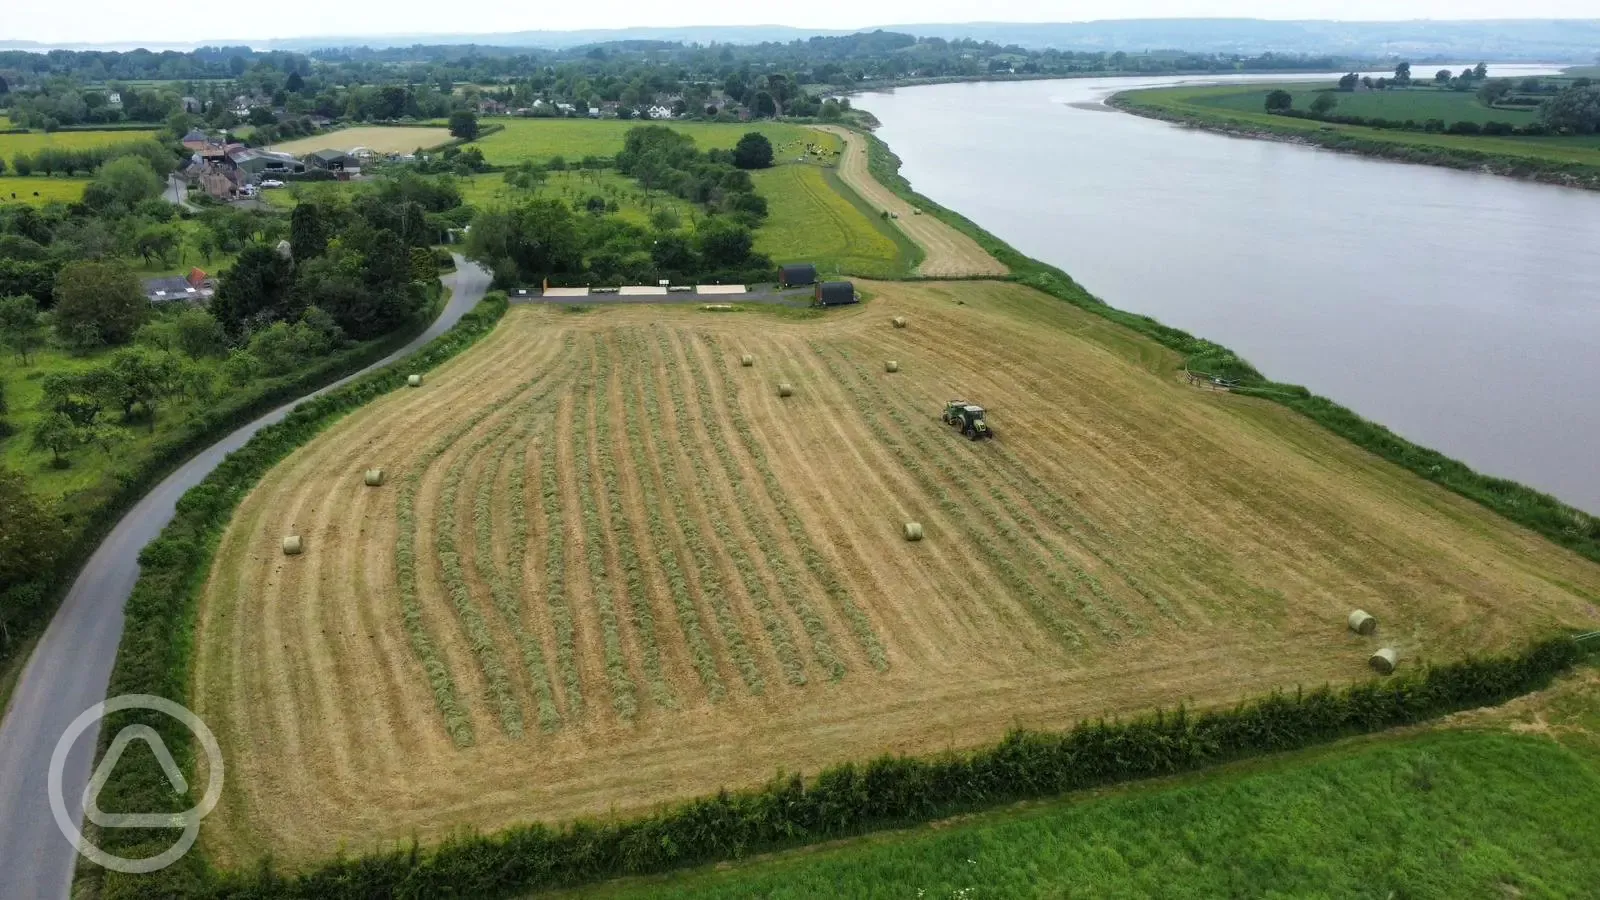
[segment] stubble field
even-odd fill
[[[340,129],[326,133],[270,145],[271,150],[302,155],[326,149],[348,152],[360,148],[382,153],[409,153],[420,148],[427,149],[447,143],[453,139],[446,128],[387,126],[366,126]]]
[[[871,284],[872,303],[819,318],[705,314],[680,308],[518,309],[478,348],[434,373],[423,388],[390,395],[339,423],[272,471],[243,504],[223,540],[201,606],[194,701],[228,753],[228,784],[201,837],[215,863],[238,867],[266,854],[291,867],[331,852],[527,821],[637,812],[655,804],[889,751],[919,753],[991,743],[1016,723],[1041,728],[1162,705],[1223,703],[1278,687],[1360,679],[1376,640],[1349,635],[1343,617],[1357,605],[1375,613],[1407,664],[1512,646],[1555,625],[1593,623],[1600,569],[1364,453],[1274,405],[1185,386],[1174,356],[1097,318],[1015,284]],[[971,444],[936,420],[941,402],[957,395],[989,406],[999,440]],[[306,537],[304,556],[283,557],[278,541],[290,532]],[[925,524],[927,540],[907,544],[899,532],[908,519]],[[363,487],[362,469],[385,465],[387,485]]]

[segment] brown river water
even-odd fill
[[[1405,436],[1485,471],[1533,486],[1600,514],[1600,193],[1435,167],[1394,163],[1284,143],[1227,137],[1113,111],[1099,102],[1114,91],[1184,80],[1153,78],[952,84],[861,95],[854,102],[883,121],[879,133],[903,160],[903,173],[919,191],[969,218],[1029,256],[1057,265],[1113,306],[1147,315],[1231,347],[1276,380],[1302,384]],[[1491,67],[1491,75],[1535,74],[1546,70]]]

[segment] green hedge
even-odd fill
[[[384,339],[358,347],[296,374],[266,381],[260,389],[210,407],[190,419],[186,427],[157,442],[135,468],[116,473],[115,479],[69,496],[62,503],[73,538],[52,569],[36,580],[12,587],[11,606],[31,610],[32,620],[14,623],[10,641],[0,645],[0,670],[14,663],[13,656],[43,629],[91,554],[123,515],[178,466],[228,433],[285,403],[366,367],[399,349],[426,329],[432,317]],[[0,709],[7,697],[0,695]]]
[[[1181,354],[1191,369],[1239,381],[1235,392],[1278,402],[1370,452],[1480,504],[1502,516],[1592,560],[1600,562],[1600,519],[1566,504],[1549,495],[1510,480],[1485,475],[1437,451],[1422,447],[1302,386],[1271,381],[1233,351],[1221,345],[1166,325],[1152,318],[1116,309],[1088,292],[1062,270],[1027,257],[972,222],[915,192],[899,172],[900,160],[882,141],[869,134],[869,167],[876,178],[896,194],[970,236],[1012,270],[1011,278],[1135,331]]]
[[[1191,716],[1183,710],[1122,722],[1084,723],[1064,733],[1013,732],[999,743],[975,752],[924,758],[884,756],[863,765],[845,764],[828,769],[809,781],[789,775],[756,790],[719,793],[628,821],[519,826],[491,836],[458,836],[433,849],[404,847],[359,858],[337,860],[311,871],[285,878],[266,868],[246,873],[225,873],[206,883],[203,877],[118,881],[144,890],[108,892],[108,896],[175,896],[175,888],[216,899],[501,897],[617,876],[648,873],[855,834],[870,828],[927,820],[978,807],[1042,797],[1133,779],[1168,775],[1257,754],[1292,750],[1350,735],[1419,722],[1450,712],[1499,702],[1540,687],[1580,659],[1578,643],[1564,635],[1534,644],[1517,655],[1452,663],[1349,687],[1272,695],[1228,709]]]
[[[269,468],[343,415],[404,384],[407,374],[435,368],[493,330],[508,305],[503,294],[491,294],[449,331],[412,356],[299,406],[280,423],[264,428],[179,501],[175,518],[140,555],[141,573],[125,609],[126,622],[107,696],[141,693],[177,698],[188,697],[192,655],[192,629],[199,589],[207,574],[216,544],[237,505]],[[110,810],[176,811],[173,791],[151,756],[137,766],[126,756],[100,794],[101,807]],[[194,892],[209,876],[199,854],[194,853],[159,875],[144,879],[105,873],[104,897],[180,896]],[[165,716],[133,711],[108,717],[101,730],[101,754],[110,738],[131,724],[143,722],[156,729],[187,771],[194,772],[192,738],[181,724]],[[100,847],[131,858],[152,855],[173,844],[163,833],[137,829],[111,829],[97,834]]]

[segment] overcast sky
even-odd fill
[[[1592,18],[1600,16],[1597,0],[1524,0],[1509,5],[1501,0],[1151,0],[804,0],[788,3],[737,4],[722,0],[586,0],[582,2],[514,2],[510,0],[383,0],[373,3],[207,4],[186,0],[74,0],[70,2],[0,0],[0,39],[52,42],[176,43],[220,39],[248,42],[281,37],[431,33],[497,32],[655,26],[779,24],[813,28],[852,29],[882,24],[975,21],[1052,22],[1115,18],[1190,17],[1252,17],[1282,19],[1337,19]]]

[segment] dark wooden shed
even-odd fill
[[[820,282],[816,284],[814,291],[814,306],[835,306],[856,303],[858,299],[852,283],[844,280],[834,282]]]
[[[809,285],[817,282],[817,270],[813,264],[805,263],[798,263],[780,266],[778,281],[780,287],[789,287]]]

